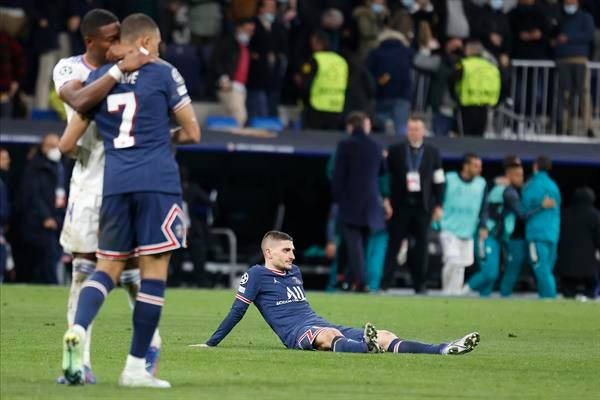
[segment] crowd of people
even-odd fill
[[[498,289],[503,297],[511,296],[524,265],[530,265],[535,277],[539,296],[543,298],[557,297],[555,274],[565,278],[564,295],[573,296],[578,293],[592,298],[596,296],[600,243],[600,213],[593,208],[594,192],[588,187],[577,189],[572,207],[561,216],[561,192],[550,176],[552,164],[548,157],[540,156],[534,161],[531,178],[525,184],[523,164],[517,156],[507,156],[503,162],[504,174],[488,184],[482,176],[482,159],[474,153],[466,153],[460,171],[444,171],[438,149],[424,142],[424,122],[416,117],[409,117],[407,140],[389,147],[386,152],[370,137],[371,123],[367,115],[359,112],[350,114],[347,127],[349,137],[338,144],[331,178],[333,201],[329,237],[328,256],[337,258],[330,279],[337,288],[359,292],[384,290],[394,287],[398,265],[406,263],[410,268],[412,286],[416,294],[427,294],[429,242],[432,229],[438,230],[443,257],[441,274],[442,292],[447,295],[473,295],[490,296],[503,270]],[[476,264],[479,269],[465,282],[465,269]],[[406,242],[409,237],[414,244],[407,260]]]
[[[161,55],[182,71],[193,99],[216,98],[240,127],[257,117],[278,117],[278,105],[302,103],[302,127],[310,129],[343,129],[345,116],[352,110],[367,110],[377,130],[404,135],[414,93],[413,70],[422,71],[431,77],[426,103],[432,112],[432,131],[438,135],[447,135],[451,132],[482,136],[487,123],[487,110],[507,98],[511,80],[520,92],[523,86],[529,94],[525,99],[512,99],[518,109],[531,114],[531,96],[541,97],[540,83],[519,73],[512,77],[510,65],[511,59],[556,60],[559,83],[561,110],[559,133],[573,133],[575,116],[581,111],[584,128],[591,136],[591,106],[593,100],[587,61],[600,58],[600,8],[595,0],[301,0],[229,0],[176,0],[133,2],[67,0],[50,3],[43,1],[2,1],[7,31],[2,32],[3,74],[0,88],[2,116],[27,116],[23,99],[28,99],[29,108],[45,110],[51,105],[60,112],[62,107],[51,87],[50,71],[60,58],[81,52],[83,44],[78,32],[82,16],[90,9],[100,7],[111,9],[120,19],[133,12],[141,11],[159,21],[162,36]]]

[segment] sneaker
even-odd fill
[[[146,371],[152,375],[152,376],[156,376],[156,372],[157,372],[160,355],[160,348],[155,346],[150,346],[147,353],[145,358],[146,362]]]
[[[63,355],[62,368],[66,384],[73,385],[83,385],[85,382],[85,374],[83,360],[83,351],[85,336],[85,330],[80,326],[77,325],[68,329],[63,338]]]
[[[84,367],[85,383],[88,384],[96,384],[96,379],[90,367],[86,365]],[[59,384],[67,384],[66,380],[64,376],[61,376],[56,379],[56,383]]]
[[[477,331],[469,334],[458,340],[452,342],[447,345],[442,352],[442,354],[447,355],[459,355],[468,353],[472,351],[478,344],[480,340],[480,335]]]
[[[379,344],[378,341],[377,331],[373,324],[368,322],[364,325],[363,338],[367,345],[369,353],[383,353],[384,351]]]
[[[119,381],[119,386],[124,387],[143,387],[164,389],[171,388],[170,382],[163,380],[159,379],[153,376],[145,370],[140,373],[129,371],[125,369],[120,376]]]

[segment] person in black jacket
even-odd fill
[[[371,130],[371,121],[364,112],[353,112],[348,117],[347,124],[352,131],[351,136],[338,143],[332,181],[333,201],[339,205],[338,221],[342,238],[346,251],[348,268],[350,273],[350,281],[354,283],[356,291],[364,291],[368,290],[365,285],[365,249],[371,232],[381,229],[385,226],[384,215],[384,200],[380,197],[379,182],[379,177],[385,173],[385,167],[382,147],[369,135]]]
[[[19,202],[20,212],[20,234],[25,250],[23,265],[18,266],[17,277],[19,281],[53,284],[57,284],[56,265],[60,256],[58,238],[62,221],[63,211],[66,205],[63,170],[60,164],[61,154],[58,148],[59,136],[54,133],[49,133],[43,139],[39,150],[27,166],[24,172],[21,185]]]
[[[384,271],[381,288],[385,290],[393,284],[394,272],[397,265],[397,256],[402,241],[410,235],[415,239],[414,259],[410,260],[412,281],[415,292],[419,294],[424,294],[426,289],[427,255],[427,242],[432,218],[437,221],[441,220],[445,177],[440,156],[438,149],[423,142],[425,131],[423,120],[410,116],[408,123],[407,136],[409,141],[394,145],[389,148],[387,163],[390,177],[391,203],[393,214],[388,226],[389,238]]]
[[[561,233],[559,243],[559,255],[557,272],[560,277],[562,292],[565,297],[575,297],[579,286],[583,286],[583,293],[586,297],[593,298],[596,285],[600,271],[600,262],[596,256],[600,248],[600,212],[594,208],[595,195],[592,189],[587,186],[576,190],[572,205],[565,210],[561,222]]]

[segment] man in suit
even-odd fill
[[[393,215],[388,225],[389,238],[383,278],[381,287],[384,291],[393,284],[393,276],[397,263],[397,255],[402,241],[411,235],[415,240],[414,258],[410,260],[412,281],[415,293],[421,294],[425,293],[427,265],[427,243],[431,220],[439,221],[441,219],[445,177],[438,149],[423,142],[425,130],[423,120],[410,116],[407,127],[407,141],[389,147],[387,163],[390,177],[391,199],[391,205],[393,209]]]
[[[337,147],[332,182],[333,201],[339,205],[338,221],[342,240],[345,246],[350,277],[356,291],[367,291],[365,284],[365,249],[371,232],[385,227],[384,206],[390,215],[389,201],[382,199],[379,187],[379,176],[384,174],[385,168],[382,147],[370,137],[371,121],[364,112],[351,112],[347,120],[348,130],[352,132],[350,136],[340,142]]]

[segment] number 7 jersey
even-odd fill
[[[106,157],[103,195],[107,196],[116,194],[138,192],[156,192],[181,194],[181,187],[178,167],[171,149],[170,120],[170,113],[177,111],[191,102],[183,79],[175,67],[160,60],[146,65],[136,71],[125,74],[121,80],[111,91],[105,100],[100,103],[93,112],[97,127],[103,139]],[[92,72],[88,78],[86,85],[103,76],[112,65],[105,65]]]

